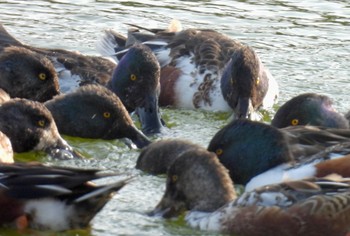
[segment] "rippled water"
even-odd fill
[[[184,27],[212,28],[244,42],[254,47],[280,85],[280,94],[279,105],[295,95],[305,92],[315,92],[328,95],[333,98],[335,106],[341,113],[350,110],[349,90],[350,38],[349,30],[350,22],[350,4],[348,0],[315,0],[301,1],[297,0],[243,1],[212,1],[208,0],[186,1],[175,0],[159,1],[73,1],[4,1],[0,0],[0,20],[10,32],[23,42],[32,45],[77,50],[87,54],[96,54],[95,44],[104,29],[111,28],[121,32],[126,32],[127,26],[123,23],[133,23],[151,27],[165,27],[172,18],[180,20]],[[149,176],[133,169],[139,152],[127,148],[119,141],[86,140],[66,137],[73,146],[92,159],[87,162],[56,162],[56,164],[89,167],[109,168],[124,175],[137,175],[136,179],[122,190],[103,210],[93,221],[90,229],[63,233],[59,235],[180,235],[195,234],[201,235],[205,233],[189,229],[182,220],[168,221],[147,217],[144,213],[153,208],[161,197],[164,190],[164,178]],[[194,111],[163,109],[166,120],[171,127],[168,137],[176,137],[185,138],[206,146],[214,133],[227,122],[228,115]],[[0,235],[46,235],[46,232],[22,232],[0,230]],[[35,156],[21,155],[17,158],[38,158]],[[53,163],[45,158],[42,160]]]

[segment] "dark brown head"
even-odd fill
[[[132,140],[140,149],[150,143],[143,133],[136,128],[129,114],[120,100],[114,93],[105,87],[100,85],[86,85],[81,87],[74,92],[63,95],[57,96],[53,99],[45,103],[45,105],[51,112],[54,118],[60,133],[72,136],[86,138],[103,139],[112,140],[110,139],[128,138]]]
[[[230,61],[227,65],[221,79],[221,89],[225,99],[234,111],[237,118],[248,118],[251,113],[259,108],[262,104],[264,98],[268,90],[268,80],[267,75],[261,62],[257,55],[251,47],[247,46],[243,46],[234,51]]]
[[[185,152],[193,149],[200,148],[200,146],[195,144],[188,141],[176,139],[168,139],[164,140],[161,140],[153,143],[142,149],[142,150],[139,156],[136,164],[136,168],[151,174],[166,174],[167,170],[176,159],[178,157]]]
[[[0,131],[7,135],[11,141],[14,152],[26,152],[35,150],[38,151],[44,151],[53,157],[62,158],[71,158],[79,155],[73,151],[73,149],[68,144],[60,135],[57,129],[56,125],[50,112],[42,103],[25,99],[11,99],[10,101],[3,103],[0,107]]]
[[[59,89],[58,78],[53,65],[50,60],[43,56],[27,49],[20,47],[6,47],[0,54],[0,88],[4,89],[12,98],[18,97],[19,98],[25,98],[42,102],[47,101],[59,93]]]
[[[186,210],[191,210],[209,212],[214,211],[228,202],[234,199],[236,195],[233,186],[233,184],[228,174],[228,171],[220,163],[214,153],[209,152],[204,149],[193,149],[184,153],[177,158],[170,167],[167,174],[167,178],[166,191],[162,199],[155,209],[151,214],[156,215],[161,215],[165,217],[170,217],[175,216]]]

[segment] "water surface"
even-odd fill
[[[297,94],[307,92],[315,92],[329,95],[334,101],[335,107],[341,112],[347,112],[350,107],[349,92],[350,31],[350,6],[349,1],[314,0],[304,1],[293,0],[259,1],[250,0],[232,1],[227,0],[217,1],[204,0],[190,1],[171,0],[161,1],[73,1],[0,1],[0,20],[11,33],[23,42],[35,46],[76,50],[86,54],[97,55],[95,44],[104,29],[112,28],[123,33],[128,29],[125,23],[132,23],[150,27],[165,27],[174,18],[180,20],[185,28],[194,27],[215,29],[252,46],[253,46],[280,85],[280,97],[278,106]],[[168,221],[147,217],[145,213],[153,208],[161,197],[165,187],[165,179],[141,173],[134,168],[139,151],[129,149],[119,141],[88,140],[66,137],[70,144],[90,158],[90,161],[55,162],[56,164],[89,167],[108,168],[121,173],[122,177],[132,175],[138,176],[133,182],[120,191],[93,221],[90,229],[63,233],[58,235],[201,235],[205,233],[187,228],[182,220]],[[188,139],[205,146],[218,129],[227,123],[228,114],[216,114],[198,111],[163,109],[162,111],[171,128],[166,137],[176,137]],[[21,232],[0,230],[0,235],[46,235],[48,232]],[[54,163],[50,159],[43,158],[47,163]]]

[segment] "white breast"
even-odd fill
[[[72,216],[73,210],[72,206],[68,206],[61,201],[56,200],[47,198],[48,199],[44,199],[36,200],[36,199],[28,201],[24,208],[25,213],[31,216],[31,227],[41,229],[46,229],[50,230],[59,231],[66,230],[70,228],[70,224],[69,220]]]
[[[215,74],[208,70],[200,74],[198,70],[195,65],[191,63],[193,59],[193,55],[187,56],[180,57],[177,61],[176,67],[182,71],[182,75],[178,79],[175,86],[175,94],[177,94],[177,102],[176,106],[181,108],[192,109],[198,108],[201,109],[211,111],[232,111],[232,110],[224,99],[221,90],[220,85],[220,81],[221,73]],[[203,100],[199,101],[196,107],[193,101],[193,97],[198,91],[200,86],[204,81],[206,74],[212,74],[211,80],[213,80],[212,86],[209,92],[210,103],[206,102]]]

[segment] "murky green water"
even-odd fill
[[[111,28],[124,33],[128,27],[123,23],[133,23],[151,27],[164,27],[173,18],[180,20],[185,28],[191,27],[210,28],[223,32],[254,47],[277,80],[280,86],[280,95],[279,104],[300,93],[307,92],[316,92],[328,95],[334,99],[335,107],[342,112],[347,112],[350,108],[349,82],[350,78],[350,2],[346,0],[316,0],[300,1],[296,0],[264,1],[226,1],[182,1],[178,0],[156,1],[82,1],[24,1],[0,1],[0,20],[11,33],[25,43],[38,46],[62,48],[80,51],[87,54],[96,54],[95,43],[103,29]],[[164,189],[164,178],[149,176],[133,169],[139,152],[135,150],[130,150],[118,141],[85,140],[66,137],[70,144],[90,158],[88,162],[56,162],[56,164],[89,167],[109,168],[122,174],[122,176],[137,175],[136,179],[122,190],[103,210],[93,221],[90,229],[61,233],[57,235],[202,235],[205,233],[189,229],[182,220],[168,221],[147,217],[144,213],[153,208],[161,197]],[[228,114],[215,114],[197,111],[163,109],[164,115],[171,128],[166,137],[185,138],[206,146],[214,133],[227,122]],[[8,230],[0,230],[0,235],[47,235],[49,232],[19,232]],[[17,158],[39,158],[31,155],[22,155]],[[53,162],[41,156],[40,161]]]

